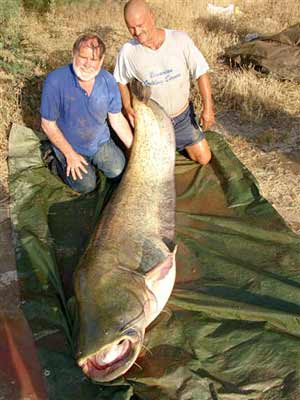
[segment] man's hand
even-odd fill
[[[197,80],[199,91],[202,99],[203,109],[200,118],[200,122],[204,131],[210,128],[215,123],[215,119],[213,105],[212,95],[211,91],[211,87],[209,78],[208,73],[204,73],[206,74],[201,75]]]
[[[202,112],[202,113],[200,117],[200,121],[203,131],[205,131],[211,128],[215,123],[215,119],[214,112],[212,107],[205,107]]]
[[[66,155],[67,167],[66,174],[69,178],[70,173],[74,181],[76,181],[77,177],[82,180],[82,173],[86,173],[88,172],[85,166],[89,165],[88,164],[84,157],[79,154],[73,150],[70,154]]]
[[[124,109],[125,111],[126,116],[129,121],[131,126],[132,126],[133,129],[135,125],[135,114],[134,110],[131,106],[129,107],[128,107]]]
[[[63,153],[66,159],[67,163],[67,168],[66,172],[67,176],[71,175],[74,181],[78,178],[82,180],[82,176],[81,172],[86,173],[89,171],[84,167],[88,164],[84,157],[76,152],[65,138],[63,134],[58,127],[55,121],[50,121],[43,118],[42,117],[41,122],[42,128],[48,137],[51,142]]]

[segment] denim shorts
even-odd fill
[[[116,178],[122,174],[126,161],[123,152],[114,142],[111,137],[108,141],[101,145],[96,153],[92,156],[83,156],[88,164],[85,168],[87,169],[87,173],[82,172],[82,179],[78,178],[74,181],[71,175],[67,176],[66,171],[67,166],[65,157],[54,145],[52,147],[56,157],[56,168],[58,174],[64,182],[74,190],[81,193],[87,193],[92,191],[96,188],[97,174],[97,170],[101,171],[109,178]]]
[[[186,147],[190,145],[196,144],[205,138],[205,136],[199,124],[197,123],[194,108],[191,102],[185,111],[179,115],[171,119],[174,127],[175,133],[176,145],[176,149],[180,151]]]

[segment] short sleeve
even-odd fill
[[[207,62],[201,52],[196,46],[191,38],[186,34],[185,33],[184,48],[184,52],[189,70],[190,73],[193,79],[197,79],[204,74],[209,70],[209,67]]]
[[[59,91],[51,82],[51,77],[48,76],[44,82],[42,91],[40,111],[41,117],[50,121],[55,121],[59,118],[60,112],[60,98]]]
[[[107,72],[106,79],[108,90],[108,100],[109,98],[108,105],[108,112],[111,113],[117,113],[121,112],[122,105],[120,93],[117,83],[113,76]]]
[[[126,43],[122,48],[120,52],[118,54],[116,63],[114,71],[114,77],[117,82],[126,85],[133,79],[133,77],[129,63],[128,57],[126,55],[127,51],[126,50],[126,45],[127,47]]]

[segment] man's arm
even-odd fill
[[[134,123],[135,115],[134,111],[132,107],[131,100],[131,96],[129,88],[129,84],[126,85],[119,83],[118,84],[121,95],[123,107],[125,111],[127,117],[132,127],[134,127]]]
[[[111,126],[128,149],[130,148],[132,144],[133,138],[132,132],[128,122],[122,113],[118,113],[108,113],[108,118],[111,125]]]
[[[79,154],[74,150],[70,144],[65,138],[63,134],[58,127],[55,121],[51,121],[41,118],[41,124],[42,128],[51,142],[63,153],[66,159],[67,163],[67,169],[66,173],[68,177],[71,173],[73,179],[76,180],[78,176],[82,180],[82,176],[81,172],[87,173],[87,170],[84,165],[88,165],[87,161]]]
[[[205,73],[198,78],[197,81],[198,86],[201,97],[202,98],[203,108],[200,119],[200,122],[202,126],[204,131],[210,128],[215,122],[214,110],[213,105],[212,94],[210,82],[208,73]]]

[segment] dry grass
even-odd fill
[[[262,119],[266,113],[275,118],[279,109],[292,117],[299,117],[300,108],[299,84],[288,82],[282,82],[270,77],[267,78],[259,75],[253,70],[244,71],[228,72],[225,78],[219,77],[216,80],[217,91],[216,96],[220,103],[229,101],[232,108],[241,111],[241,117],[245,119],[249,119],[257,121]]]
[[[284,214],[283,204],[296,212],[296,223],[300,222],[300,211],[294,203],[300,204],[300,195],[295,186],[300,187],[297,176],[289,169],[289,162],[285,170],[281,153],[296,150],[298,143],[300,108],[299,85],[257,75],[254,71],[232,71],[217,62],[217,58],[222,54],[225,48],[239,42],[249,32],[274,33],[300,21],[300,3],[292,0],[183,0],[172,1],[152,0],[150,2],[157,16],[158,26],[186,30],[209,61],[217,113],[219,120],[218,129],[227,137],[236,153],[256,175],[262,187],[264,195]],[[125,0],[90,0],[56,8],[54,0],[49,12],[43,16],[25,13],[20,9],[13,19],[13,26],[6,28],[21,35],[21,45],[18,51],[11,46],[6,49],[2,48],[0,39],[0,57],[13,65],[20,63],[23,69],[19,72],[0,70],[0,177],[3,189],[7,188],[7,136],[12,122],[18,122],[34,128],[39,127],[39,117],[38,113],[41,85],[46,73],[58,66],[68,62],[71,58],[71,48],[74,40],[78,34],[88,30],[96,31],[103,37],[108,49],[104,66],[112,71],[117,50],[129,36],[123,21],[122,10]],[[239,7],[240,12],[228,18],[213,16],[207,12],[207,2],[226,7],[230,2]],[[201,106],[199,96],[194,92],[198,110]],[[266,169],[263,162],[274,165],[273,169]],[[223,116],[227,113],[235,118],[223,120]],[[295,217],[287,218],[293,225]]]

